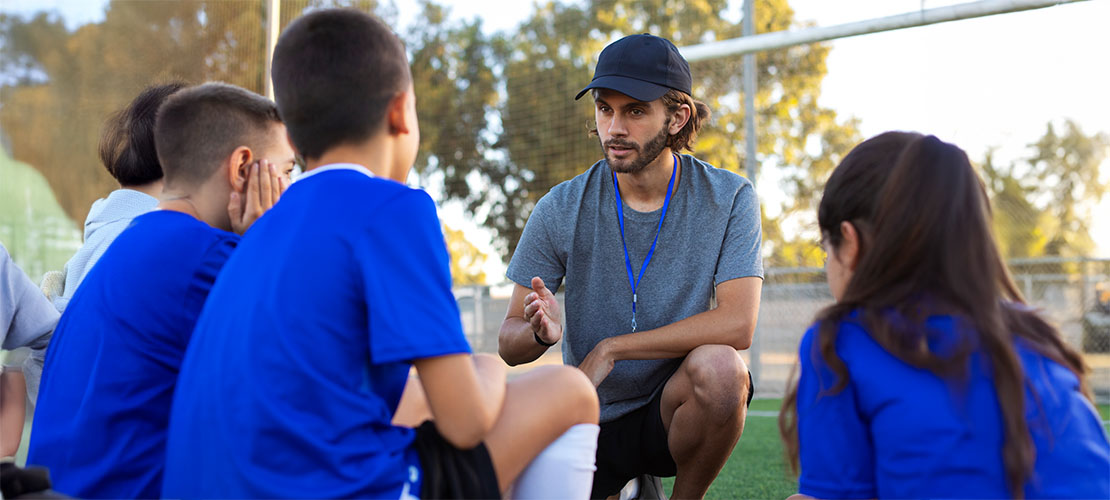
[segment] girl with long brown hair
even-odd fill
[[[934,137],[890,131],[861,143],[846,156],[827,181],[817,218],[827,254],[827,278],[836,303],[820,312],[801,342],[799,377],[788,389],[779,423],[791,466],[800,467],[799,490],[802,495],[829,498],[1001,498],[1005,497],[1110,498],[1110,444],[1093,407],[1083,359],[1024,299],[1012,281],[992,236],[990,206],[982,182],[963,151]]]

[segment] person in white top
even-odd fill
[[[155,149],[153,133],[157,110],[167,97],[188,86],[180,82],[148,86],[125,108],[118,111],[107,120],[102,133],[98,151],[101,163],[121,187],[93,203],[84,225],[84,244],[64,266],[64,284],[61,289],[46,289],[58,312],[62,312],[88,272],[111,244],[135,217],[154,209],[162,192],[163,174]],[[44,289],[50,281],[49,276],[44,282]]]

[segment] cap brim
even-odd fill
[[[661,98],[671,88],[633,78],[614,75],[596,77],[591,83],[577,94],[575,100],[579,99],[588,91],[592,89],[609,89],[619,92],[639,101],[648,102]]]

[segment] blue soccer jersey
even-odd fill
[[[816,349],[817,331],[812,327],[803,338],[800,351],[801,369],[797,397],[801,468],[798,492],[819,498],[1009,498],[1002,451],[1004,436],[1001,412],[988,363],[979,351],[971,355],[965,378],[942,378],[930,371],[910,366],[883,349],[854,317],[841,322],[835,348],[850,373],[846,388],[832,393],[836,378]],[[1026,498],[1110,498],[1110,445],[1095,410],[1079,391],[1078,379],[1072,372],[1018,341],[1017,349],[1030,388],[1026,395],[1026,418],[1036,451],[1035,468],[1024,489]],[[965,337],[975,338],[965,323],[947,315],[929,318],[930,344],[935,352],[944,352]]]
[[[141,215],[111,245],[83,281],[60,320],[48,350],[34,420],[28,463],[49,467],[55,491],[81,498],[150,498],[160,496],[168,419],[178,372],[194,326],[212,284],[239,239],[233,234],[214,228],[189,215],[172,211],[156,211]]]
[[[181,373],[172,416],[163,494],[175,498],[215,497],[380,498],[419,494],[421,471],[411,429],[390,425],[414,359],[469,352],[452,292],[448,255],[433,201],[425,192],[372,176],[358,166],[329,166],[295,182],[275,207],[248,232],[221,275],[200,318]]]

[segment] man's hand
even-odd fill
[[[268,160],[260,160],[251,165],[247,181],[244,187],[245,198],[237,192],[232,191],[229,202],[228,211],[233,231],[240,235],[244,234],[251,225],[277,202],[281,195],[288,188],[288,183],[285,179]]]
[[[531,281],[533,292],[525,296],[524,302],[524,319],[530,324],[535,335],[541,339],[544,343],[553,344],[560,340],[563,332],[558,304],[552,292],[547,289],[542,279],[535,276]]]
[[[599,386],[610,373],[614,366],[614,360],[609,352],[608,345],[609,347],[608,339],[604,339],[595,346],[579,366],[579,369],[583,371],[595,386],[595,388]]]

